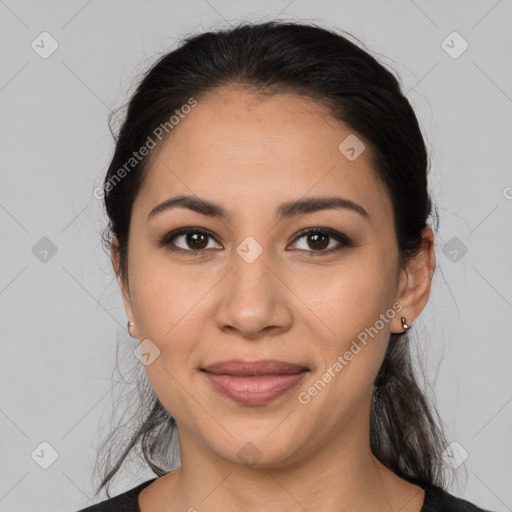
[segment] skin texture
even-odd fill
[[[326,108],[313,100],[292,94],[260,95],[229,86],[202,98],[153,155],[145,182],[133,205],[128,252],[128,284],[119,277],[117,245],[113,244],[112,261],[121,285],[127,318],[135,324],[130,331],[138,340],[150,339],[161,353],[145,370],[157,397],[177,421],[182,467],[158,479],[139,494],[141,512],[242,510],[261,511],[420,511],[425,491],[390,472],[370,453],[369,430],[372,385],[383,360],[390,332],[402,332],[401,315],[412,325],[427,303],[435,264],[432,230],[425,228],[423,251],[403,269],[399,268],[391,200],[372,169],[370,144],[356,160],[350,161],[337,147],[353,130],[330,117]],[[246,406],[217,393],[200,370],[203,365],[234,358],[249,360],[278,359],[305,365],[310,369],[298,387],[261,406]],[[312,386],[360,334],[398,301],[402,308],[307,405],[300,403],[296,395]],[[273,211],[283,202],[312,197],[341,196],[360,204],[369,214],[369,220],[348,209],[329,209],[276,221]],[[149,211],[164,200],[181,194],[194,195],[219,204],[229,211],[230,219],[221,220],[182,208],[165,211],[146,221]],[[212,232],[200,254],[173,252],[170,245],[162,247],[157,243],[165,235],[181,227],[201,227]],[[330,254],[327,250],[341,245],[331,237],[320,250],[309,236],[295,237],[303,228],[329,228],[347,235],[354,243]],[[250,235],[264,251],[249,264],[235,250]],[[244,465],[237,453],[249,442],[257,448],[260,458],[253,466]],[[194,248],[183,235],[174,239],[175,246],[189,252]]]

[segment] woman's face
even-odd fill
[[[280,466],[322,452],[334,457],[350,439],[355,447],[367,442],[372,385],[383,360],[390,332],[402,332],[398,300],[407,280],[399,265],[391,201],[371,166],[369,145],[364,148],[350,129],[329,117],[326,109],[314,101],[293,94],[258,95],[230,88],[219,90],[201,101],[184,117],[155,155],[132,209],[128,254],[129,292],[123,288],[128,318],[135,323],[131,333],[145,344],[147,374],[157,397],[178,423],[182,460],[195,452],[240,464],[251,461],[265,467]],[[286,392],[271,396],[239,389],[235,398],[218,391],[203,367],[231,359],[254,361],[273,359],[296,364],[307,369]],[[158,205],[180,195],[215,204],[226,216],[214,216],[205,207],[201,213],[182,205],[149,214]],[[354,207],[295,208],[284,205],[313,199],[342,198],[358,206]],[[167,246],[160,243],[171,231],[189,227],[193,233],[167,238]],[[341,233],[347,244],[325,232]],[[318,228],[309,235],[297,235],[306,228]],[[243,382],[227,376],[228,386]],[[193,229],[207,230],[207,237]]]

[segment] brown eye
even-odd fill
[[[307,235],[307,239],[310,244],[312,245],[309,246],[315,249],[323,249],[327,248],[329,240],[329,235],[314,233],[315,234],[311,234]]]
[[[300,232],[296,238],[294,244],[298,246],[297,241],[302,239],[306,240],[299,249],[307,252],[323,254],[330,253],[352,245],[351,240],[345,235],[336,231],[326,228],[310,228]]]
[[[171,232],[166,235],[159,243],[160,246],[168,246],[171,250],[194,253],[197,252],[202,252],[208,248],[209,239],[213,239],[212,235],[207,231],[200,228],[185,228]]]
[[[207,240],[208,236],[201,233],[190,233],[188,234],[184,234],[185,240],[185,244],[189,244],[188,246],[194,250],[200,249],[204,249],[208,245]]]

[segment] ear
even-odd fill
[[[427,226],[422,230],[422,246],[419,254],[408,262],[405,269],[401,270],[399,281],[397,300],[402,304],[402,308],[392,321],[391,332],[400,333],[404,331],[400,320],[402,316],[406,318],[407,324],[411,325],[418,317],[426,305],[430,294],[431,282],[436,265],[433,233],[431,228]]]
[[[120,263],[119,242],[117,238],[113,235],[111,247],[111,261],[121,292],[125,310],[128,321],[135,322],[131,302],[131,298],[128,283],[123,280],[120,269]],[[131,331],[135,338],[138,338],[136,324],[131,327]]]

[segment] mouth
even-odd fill
[[[231,360],[209,365],[201,369],[214,389],[222,395],[245,405],[259,405],[271,401],[295,388],[298,384],[309,371],[307,367],[297,364],[274,360],[267,360],[251,362],[246,362],[239,360]]]
[[[206,366],[202,370],[213,374],[217,374],[237,376],[251,376],[274,375],[293,374],[305,371],[309,371],[308,367],[301,365],[278,360],[245,361],[237,359],[214,363]]]

